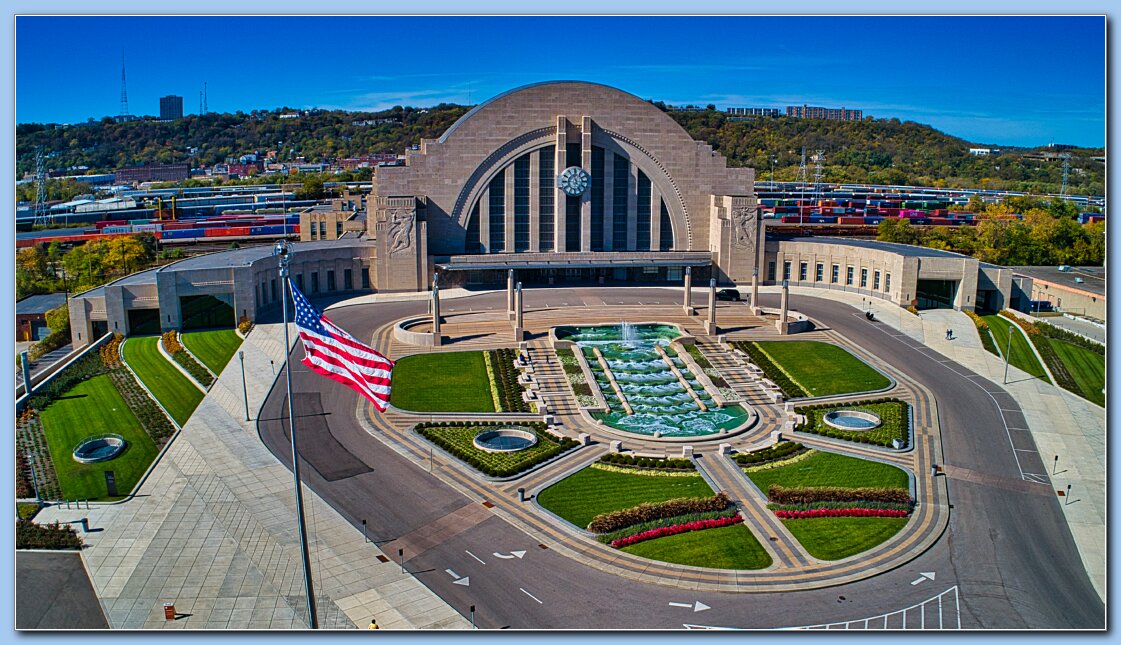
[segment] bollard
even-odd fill
[[[80,520],[81,524],[83,533],[88,533],[89,529],[88,518],[83,518]]]
[[[399,548],[398,551],[401,569],[401,573],[405,573],[405,570],[403,558],[403,548]]]
[[[610,448],[611,452],[616,452],[614,453],[622,452],[623,448],[622,447],[622,442],[619,440],[612,440],[610,443]]]
[[[938,468],[937,464],[933,464],[931,467],[931,474],[932,478],[936,477],[938,472]]]
[[[522,502],[526,502],[525,489],[524,487],[520,487],[517,489],[519,501]]]
[[[163,606],[164,610],[164,614],[165,620],[172,621],[176,619],[176,614],[175,607],[173,603],[164,603]]]
[[[361,521],[362,525],[363,532],[364,538],[364,543],[368,542],[367,529],[367,520],[364,519]]]
[[[682,458],[692,458],[693,454],[693,446],[686,445],[682,447]]]
[[[470,605],[470,618],[472,629],[476,629],[475,620],[475,605]]]
[[[579,433],[579,441],[582,446],[587,446],[591,444],[591,439],[590,434],[586,433]]]

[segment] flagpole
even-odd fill
[[[282,310],[285,354],[284,367],[286,378],[288,415],[289,419],[297,519],[301,550],[305,589],[309,616],[309,628],[318,630],[318,623],[312,581],[301,485],[294,419],[289,358],[291,348],[289,337],[287,314],[287,304],[289,292],[288,277],[289,249],[285,240],[281,239],[275,244],[274,253],[278,258],[280,279],[282,284]]]

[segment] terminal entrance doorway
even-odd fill
[[[951,280],[925,280],[921,279],[917,281],[916,307],[921,310],[925,309],[954,308],[959,281]]]

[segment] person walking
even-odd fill
[[[373,630],[380,629],[379,625],[377,623],[375,618],[372,618],[369,625],[368,624],[368,629]]]
[[[947,328],[946,333],[946,340],[952,340],[952,328]]]

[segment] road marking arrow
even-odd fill
[[[699,601],[695,601],[694,604],[674,602],[669,602],[668,605],[671,606],[685,608],[693,608],[694,613],[710,609],[711,607]]]
[[[920,577],[910,583],[912,586],[917,585],[923,582],[928,579],[934,581],[937,573],[933,572],[920,572]]]
[[[470,582],[469,581],[469,575],[468,577],[464,577],[456,580],[452,583],[455,584],[465,586],[469,586]]]
[[[521,559],[525,557],[526,551],[524,550],[517,550],[515,551],[511,551],[512,555],[508,555],[502,554],[497,552],[493,553],[494,556],[502,559],[511,559],[515,558]]]

